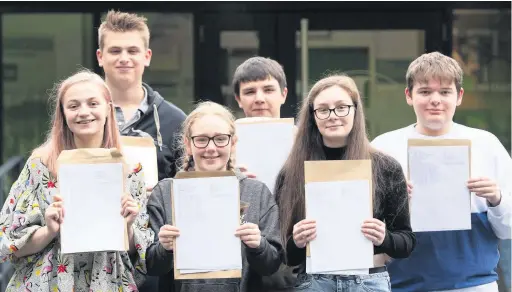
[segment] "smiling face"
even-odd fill
[[[423,83],[418,82],[414,84],[412,92],[407,89],[405,91],[407,103],[413,107],[417,117],[418,129],[421,132],[428,135],[437,135],[446,133],[451,125],[456,107],[462,103],[463,88],[458,93],[454,82],[448,82],[437,79],[431,79]]]
[[[209,114],[197,118],[192,124],[190,128],[190,136],[185,139],[187,155],[192,155],[195,165],[196,171],[223,171],[227,169],[227,165],[236,144],[236,137],[232,137],[232,132],[227,121],[215,114]]]
[[[243,110],[247,118],[248,117],[265,117],[280,118],[280,110],[286,99],[287,89],[285,88],[281,90],[279,83],[275,78],[270,77],[266,79],[256,81],[242,82],[240,84],[239,96],[235,97],[239,105]]]
[[[100,138],[100,142],[103,137],[105,124],[108,116],[109,106],[105,98],[105,92],[99,85],[93,82],[84,81],[72,85],[69,87],[62,98],[61,103],[66,123],[68,127],[75,137],[82,140],[86,140]]]
[[[137,31],[118,32],[108,31],[104,35],[104,43],[103,48],[97,51],[98,64],[104,69],[106,78],[111,82],[119,86],[129,86],[137,82],[141,82],[145,67],[150,65],[152,52],[146,46],[141,32]]]
[[[347,91],[338,86],[331,86],[320,92],[315,99],[313,103],[313,108],[315,117],[315,121],[319,131],[322,136],[323,140],[325,146],[334,148],[346,145],[346,139],[353,127],[355,110],[353,101]],[[330,109],[335,111],[329,111]]]

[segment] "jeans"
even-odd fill
[[[294,290],[295,291],[318,292],[391,292],[390,278],[388,272],[386,272],[364,275],[313,275],[301,274],[298,278],[298,283]]]

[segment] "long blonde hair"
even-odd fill
[[[41,157],[51,173],[56,176],[57,170],[57,158],[63,150],[67,150],[76,149],[73,135],[66,122],[63,109],[62,101],[68,89],[79,83],[87,82],[95,85],[101,87],[105,99],[109,107],[109,111],[104,128],[104,133],[101,148],[116,148],[121,149],[120,136],[115,117],[114,107],[112,104],[112,99],[110,91],[102,78],[98,75],[86,69],[83,69],[55,85],[52,96],[54,100],[54,105],[52,119],[52,126],[47,136],[46,140],[43,144],[33,151],[32,156],[36,156]]]
[[[194,110],[189,114],[183,123],[181,133],[177,143],[178,150],[180,154],[180,159],[178,159],[178,169],[184,171],[194,171],[194,164],[193,157],[186,152],[186,140],[190,141],[191,137],[190,129],[195,121],[207,115],[214,115],[218,116],[227,122],[229,127],[229,131],[232,136],[231,141],[237,138],[236,137],[235,118],[229,109],[217,103],[209,101],[205,101],[198,104]],[[232,151],[227,164],[227,170],[233,170],[235,164],[234,151]]]

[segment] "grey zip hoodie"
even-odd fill
[[[279,235],[278,210],[274,197],[266,185],[258,180],[251,179],[236,171],[240,184],[241,203],[249,204],[242,217],[242,223],[250,222],[259,225],[262,237],[260,247],[253,249],[242,243],[242,279],[173,280],[173,253],[164,249],[158,241],[158,234],[162,226],[166,224],[172,225],[171,204],[171,179],[162,180],[154,189],[148,201],[148,210],[150,226],[155,233],[155,242],[146,250],[146,261],[148,275],[159,276],[159,292],[197,292],[201,291],[218,292],[240,292],[263,291],[263,277],[271,275],[279,269],[283,250]]]

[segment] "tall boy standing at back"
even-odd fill
[[[453,122],[453,117],[457,106],[461,104],[464,91],[462,87],[462,69],[454,59],[435,52],[421,56],[411,63],[406,75],[407,85],[405,92],[407,103],[414,108],[418,123],[379,136],[372,142],[375,147],[393,156],[402,164],[403,169],[407,169],[407,140],[411,138],[416,139],[470,139],[472,144],[471,155],[472,177],[466,185],[471,192],[472,222],[472,230],[425,232],[416,233],[417,246],[408,259],[392,259],[388,265],[393,291],[403,292],[416,291],[498,291],[496,268],[499,259],[498,246],[499,239],[511,239],[511,223],[512,159],[496,136],[486,131],[464,126]],[[414,200],[414,189],[412,189],[412,200]]]
[[[154,90],[147,84],[142,81],[144,69],[150,65],[152,52],[149,48],[150,33],[144,17],[128,13],[109,11],[105,19],[98,29],[99,45],[97,52],[97,59],[100,67],[104,69],[106,81],[111,91],[116,111],[116,117],[122,136],[135,136],[150,137],[154,140],[157,150],[158,180],[174,176],[176,172],[174,146],[174,136],[179,130],[186,117],[183,111],[171,103],[164,100],[160,94]]]

